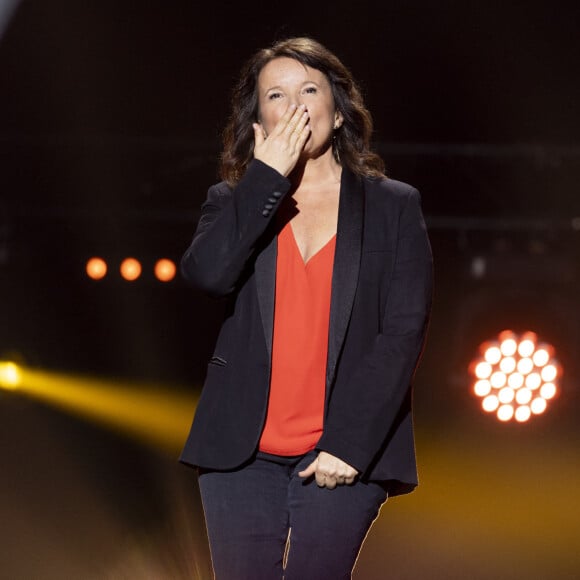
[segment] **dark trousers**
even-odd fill
[[[317,454],[313,451],[301,457],[285,458],[260,454],[250,463],[234,471],[200,471],[199,482],[215,576],[217,580],[334,580],[349,579],[361,546],[369,529],[387,498],[387,491],[379,484],[356,481],[354,485],[343,485],[331,490],[318,487],[313,479],[305,481],[296,475],[313,461]]]

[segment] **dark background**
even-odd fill
[[[168,395],[200,387],[221,309],[179,280],[164,285],[154,280],[150,267],[160,256],[178,260],[188,244],[207,188],[215,182],[221,130],[227,117],[230,90],[246,57],[283,36],[310,34],[325,44],[354,72],[375,120],[375,146],[386,162],[388,175],[420,188],[435,256],[436,289],[429,343],[416,382],[418,448],[424,483],[414,495],[388,504],[370,536],[357,569],[357,578],[574,578],[580,566],[573,542],[578,533],[578,397],[580,212],[579,9],[562,2],[393,1],[314,3],[228,3],[24,0],[9,17],[8,3],[0,4],[0,164],[0,358],[18,360],[36,369],[165,384]],[[19,394],[0,392],[3,497],[9,557],[0,566],[6,577],[207,578],[208,559],[192,473],[176,464],[177,449],[162,452]],[[555,346],[565,372],[561,394],[545,414],[524,425],[503,425],[481,414],[469,392],[467,366],[479,343],[506,328],[533,329]],[[121,281],[113,268],[128,254],[143,260],[144,276],[131,284]],[[104,281],[90,282],[83,272],[87,257],[104,256],[113,267]],[[487,265],[483,276],[472,275],[474,258]]]

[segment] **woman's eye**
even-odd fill
[[[313,87],[307,87],[305,90],[306,93],[311,94],[315,94],[317,92],[317,88],[312,86]]]
[[[275,92],[277,93],[271,93],[268,95],[268,99],[270,100],[274,100],[279,98],[282,96],[281,93]]]

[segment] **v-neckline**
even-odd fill
[[[289,222],[288,225],[290,237],[292,238],[292,242],[297,253],[304,267],[307,267],[312,261],[315,258],[329,246],[333,241],[336,237],[336,233],[333,234],[320,248],[305,261],[303,256],[301,252],[294,233],[291,222]]]

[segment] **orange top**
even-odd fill
[[[300,455],[314,448],[322,433],[323,422],[332,275],[336,235],[305,264],[296,243],[290,222],[279,233],[276,272],[276,284],[271,381],[266,422],[258,448],[264,452],[283,456]]]

